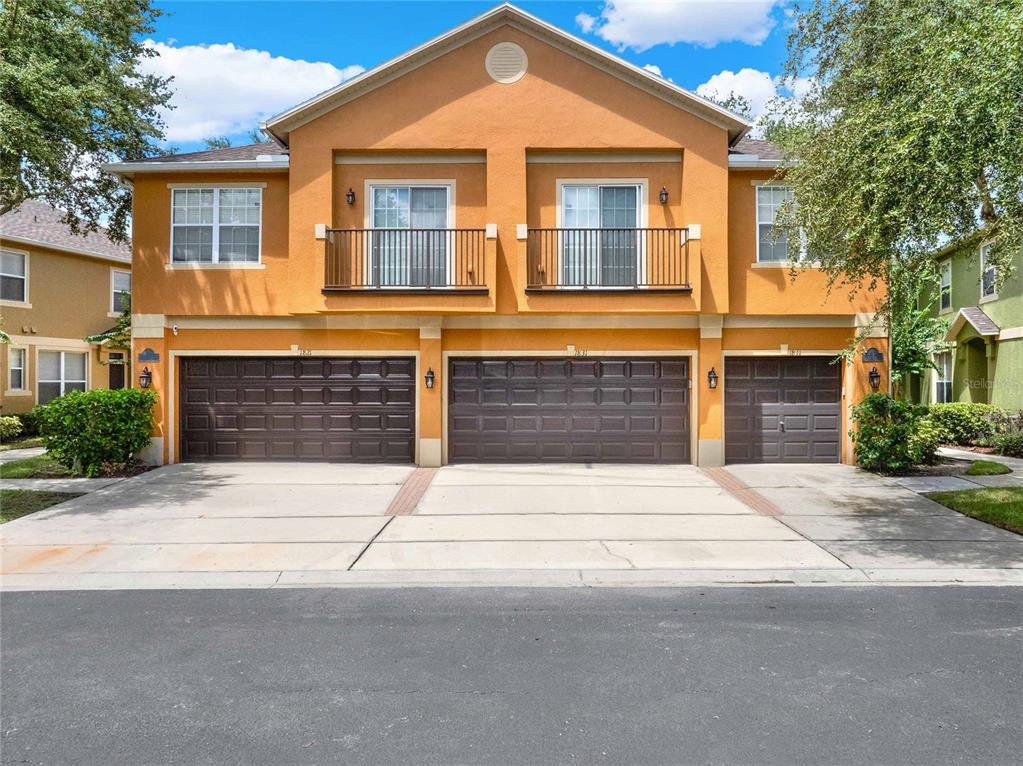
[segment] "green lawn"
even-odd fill
[[[6,489],[0,489],[0,525],[18,518],[66,501],[81,496],[81,493],[69,493],[45,491]]]
[[[1023,535],[1023,488],[986,487],[981,489],[930,493],[926,496],[945,506],[963,514],[1001,528]]]
[[[966,472],[966,475],[975,476],[981,476],[998,475],[1011,473],[1011,469],[1004,464],[988,460],[975,460]]]
[[[62,466],[47,455],[43,454],[39,456],[17,460],[4,464],[0,464],[0,478],[7,479],[38,478],[61,478],[70,477],[75,475],[66,468]]]
[[[43,439],[39,436],[31,436],[27,437],[20,437],[0,443],[0,451],[4,451],[16,449],[25,449],[43,446]]]

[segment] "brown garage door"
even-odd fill
[[[324,460],[407,463],[414,460],[415,396],[415,360],[408,358],[293,358],[206,357],[181,359],[181,458],[186,461],[248,459]]]
[[[486,358],[451,360],[449,384],[448,458],[453,462],[617,462],[684,463],[690,461],[689,380],[687,359]]]
[[[766,462],[838,462],[840,456],[841,400],[840,366],[832,363],[830,357],[730,357],[725,359],[725,461],[735,463]]]

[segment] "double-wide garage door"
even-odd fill
[[[725,361],[725,458],[730,463],[768,462],[811,463],[834,463],[840,460],[841,422],[841,368],[828,357],[728,357]]]
[[[201,357],[181,360],[181,456],[183,460],[277,459],[407,463],[414,461],[416,365],[413,358],[311,358]]]
[[[448,459],[452,462],[585,462],[690,463],[689,367],[687,358],[538,358],[457,358],[450,361],[448,389]]]

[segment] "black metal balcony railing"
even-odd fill
[[[682,228],[538,228],[527,230],[527,291],[576,290],[616,290],[639,289],[684,292],[690,291],[687,229]]]
[[[487,292],[485,229],[327,229],[324,292],[375,291],[453,292],[482,293]]]

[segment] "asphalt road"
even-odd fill
[[[602,590],[564,589],[419,589],[60,592],[4,594],[0,608],[2,623],[2,763],[37,764],[445,764],[928,764],[1018,764],[1023,704],[1023,588],[779,588],[750,589]]]

